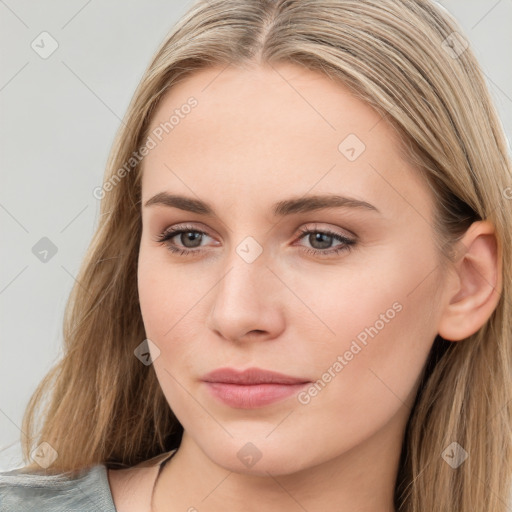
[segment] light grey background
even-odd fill
[[[22,466],[20,443],[22,412],[35,387],[61,354],[62,334],[61,327],[65,303],[98,220],[99,202],[92,195],[93,188],[101,184],[108,154],[116,131],[143,72],[156,49],[172,26],[191,4],[192,0],[154,0],[139,2],[87,0],[40,2],[0,0],[1,67],[0,72],[0,124],[1,166],[0,212],[2,247],[0,273],[1,342],[0,373],[0,471]],[[512,30],[512,0],[445,0],[440,2],[459,22],[483,68],[509,140],[512,133]],[[58,42],[58,49],[45,60],[30,46],[45,30]],[[32,248],[42,237],[48,237],[57,248],[57,253],[44,264],[33,254]]]

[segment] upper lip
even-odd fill
[[[203,376],[201,380],[208,382],[224,383],[245,385],[270,383],[275,384],[294,384],[310,382],[307,379],[294,377],[268,370],[253,367],[243,370],[239,370],[232,368],[219,368]]]

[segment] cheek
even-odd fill
[[[347,273],[333,274],[319,294],[309,293],[312,306],[332,332],[319,337],[308,334],[314,342],[314,363],[318,380],[303,401],[311,404],[313,410],[318,405],[344,417],[347,411],[359,411],[360,415],[349,415],[348,422],[359,422],[365,418],[383,421],[404,404],[411,407],[418,380],[436,334],[434,308],[437,286],[433,253],[419,257],[402,247],[387,252],[383,250],[373,264]]]
[[[137,275],[140,306],[146,335],[158,348],[159,354],[157,358],[153,358],[155,371],[164,393],[170,403],[175,403],[177,394],[181,389],[178,383],[186,379],[198,378],[202,365],[205,360],[205,348],[201,341],[204,337],[204,313],[202,307],[202,302],[212,285],[208,284],[207,280],[193,277],[194,271],[193,266],[187,265],[180,266],[169,262],[169,256],[165,248],[148,248],[143,244],[140,249]]]
[[[142,245],[140,249],[137,278],[140,305],[147,336],[156,340],[164,341],[171,338],[174,332],[181,324],[182,319],[186,319],[187,314],[193,303],[197,302],[198,289],[190,275],[190,270],[183,270],[169,263],[165,248],[148,248]]]
[[[159,349],[158,358],[152,351],[153,367],[167,402],[179,411],[183,414],[182,409],[178,404],[183,402],[186,408],[187,398],[179,384],[183,380],[182,375],[196,375],[197,370],[190,366],[190,361],[195,358],[188,352],[192,350],[192,345],[188,342],[193,333],[190,329],[190,305],[196,302],[197,289],[190,285],[190,280],[185,277],[185,273],[175,272],[166,260],[165,250],[151,250],[142,246],[140,250],[137,277],[140,306],[146,335]],[[184,336],[188,332],[188,338]]]

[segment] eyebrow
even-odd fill
[[[337,195],[312,195],[296,198],[292,198],[275,203],[272,208],[273,215],[280,217],[322,209],[331,208],[353,208],[379,212],[378,208],[368,202],[349,197]],[[160,192],[145,202],[144,206],[160,205],[168,207],[172,207],[197,214],[215,216],[215,210],[210,204],[201,200],[195,199],[180,195],[176,195],[165,192]]]

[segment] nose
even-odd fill
[[[221,337],[227,340],[235,341],[272,339],[278,336],[284,328],[284,322],[283,285],[275,275],[267,266],[267,260],[261,256],[251,263],[246,262],[235,253],[230,259],[225,272],[210,294],[211,305],[207,320],[207,327]]]

